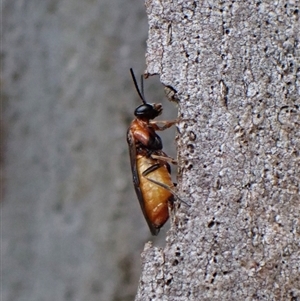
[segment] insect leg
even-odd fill
[[[150,156],[154,159],[160,160],[163,161],[174,164],[175,165],[177,165],[177,160],[174,159],[174,158],[167,156],[162,156],[153,154]]]
[[[179,119],[174,119],[176,120],[162,121],[159,120],[155,121],[150,121],[150,124],[156,129],[154,130],[161,131],[162,131],[168,128],[169,128],[179,122]],[[165,124],[162,126],[158,126],[159,122],[161,124]]]
[[[181,199],[178,195],[178,194],[174,192],[174,190],[169,187],[169,186],[154,180],[149,178],[145,177],[146,179],[163,188],[167,190],[171,193],[172,193],[174,197],[183,203],[187,206],[190,207],[190,205],[186,202]]]
[[[162,166],[160,163],[157,163],[153,165],[146,169],[142,174],[142,176],[146,177],[147,175],[156,170]]]
[[[155,164],[150,167],[143,172],[142,175],[143,176],[148,180],[153,183],[167,190],[171,193],[172,193],[175,198],[182,202],[189,207],[191,206],[186,202],[182,200],[172,188],[167,185],[152,179],[147,177],[146,176],[152,172],[156,170],[162,166],[162,165],[158,163],[156,164]]]

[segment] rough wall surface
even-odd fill
[[[300,36],[299,1],[175,1],[147,0],[146,4],[149,22],[149,33],[147,54],[148,74],[160,74],[162,82],[177,91],[182,120],[179,126],[178,140],[180,169],[179,194],[191,203],[191,208],[182,205],[175,209],[171,229],[168,233],[166,247],[162,249],[146,245],[143,255],[143,270],[136,300],[300,300],[300,159]]]
[[[131,66],[138,74],[144,70],[147,32],[147,20],[144,3],[138,0],[125,1],[29,0],[3,0],[2,4],[1,21],[2,30],[1,45],[2,73],[1,77],[3,155],[4,168],[2,173],[4,187],[1,204],[1,301],[122,300],[132,300],[136,293],[140,271],[140,253],[146,240],[150,238],[149,231],[141,213],[132,185],[126,139],[126,130],[132,117],[133,110],[139,103],[129,72]],[[149,101],[163,96],[163,87],[159,84],[159,94],[150,78],[145,84],[146,94]]]

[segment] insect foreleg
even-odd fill
[[[153,120],[149,122],[151,126],[153,126],[154,127],[156,131],[162,131],[168,128],[169,128],[179,122],[179,120],[177,119],[173,120],[165,121],[156,120],[158,121],[153,121]],[[162,126],[158,126],[159,122],[161,124],[165,124]]]

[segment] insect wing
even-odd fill
[[[152,235],[156,235],[159,233],[159,229],[153,226],[147,215],[145,207],[145,203],[142,192],[140,188],[140,183],[139,176],[137,168],[137,155],[135,141],[134,137],[129,129],[127,133],[127,140],[129,148],[130,160],[133,179],[134,187],[144,216],[146,220],[152,234]]]

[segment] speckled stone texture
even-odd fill
[[[181,119],[177,140],[178,144],[179,178],[178,192],[182,198],[190,203],[191,208],[182,204],[175,207],[166,247],[161,249],[147,245],[143,254],[143,269],[136,301],[156,300],[239,301],[244,300],[285,301],[300,300],[300,65],[300,36],[299,1],[181,1],[147,0],[146,4],[149,23],[149,33],[147,53],[148,74],[160,74],[163,83],[177,93]]]

